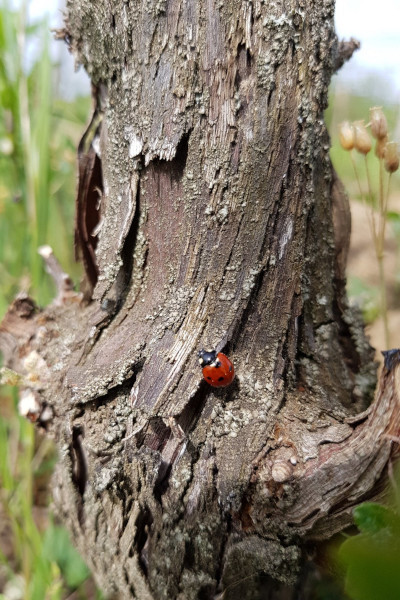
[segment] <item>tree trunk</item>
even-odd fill
[[[390,436],[399,427],[396,354],[384,372],[378,398],[367,412],[375,382],[375,363],[358,314],[348,307],[345,292],[345,267],[350,228],[348,202],[331,168],[328,138],[323,116],[333,67],[342,60],[333,25],[333,1],[278,3],[193,1],[68,0],[65,37],[93,80],[96,108],[92,123],[81,144],[76,240],[86,268],[86,303],[61,289],[57,302],[38,313],[28,299],[17,299],[3,322],[1,340],[9,366],[23,374],[38,403],[38,420],[55,437],[61,452],[54,480],[54,503],[103,590],[120,598],[155,599],[282,598],[297,581],[305,543],[328,538],[351,522],[351,509],[357,502],[376,493],[391,452]],[[202,378],[196,355],[200,348],[215,348],[228,354],[235,364],[236,378],[228,388],[211,388]]]

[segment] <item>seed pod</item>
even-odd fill
[[[353,124],[352,126],[347,120],[339,125],[339,140],[341,145],[343,149],[348,150],[353,149],[355,140]]]
[[[375,152],[376,156],[380,159],[384,158],[385,148],[388,139],[386,135],[384,138],[377,139],[375,146]]]
[[[365,155],[371,150],[372,144],[370,137],[365,126],[364,121],[357,121],[353,123],[355,138],[355,147],[357,151]]]
[[[384,165],[387,172],[392,173],[396,171],[399,167],[399,153],[398,146],[396,142],[387,142],[385,146],[384,157]]]
[[[381,107],[371,107],[370,110],[370,118],[371,132],[374,137],[378,140],[386,138],[388,133],[387,121]]]

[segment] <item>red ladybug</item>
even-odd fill
[[[203,368],[202,372],[205,380],[213,387],[224,387],[229,385],[234,378],[234,368],[232,363],[226,355],[222,353],[218,353],[214,350],[210,351],[200,350],[198,354],[200,364]]]

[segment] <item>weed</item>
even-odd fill
[[[375,157],[378,164],[378,188],[376,192],[372,183],[368,159],[372,146],[372,140],[363,121],[356,121],[351,124],[347,121],[341,124],[339,130],[339,138],[342,148],[349,152],[360,195],[365,204],[379,272],[379,284],[381,303],[381,313],[384,325],[385,339],[386,348],[390,348],[390,340],[387,309],[387,303],[384,261],[384,247],[386,227],[388,220],[388,211],[391,179],[392,175],[399,168],[399,155],[397,143],[388,141],[388,130],[386,118],[380,107],[372,107],[370,111],[370,120],[369,124],[372,134],[376,141],[375,148]],[[353,154],[354,149],[364,156],[364,162],[367,184],[366,191],[362,188],[357,166]]]
[[[54,98],[53,75],[55,71],[50,57],[49,46],[50,31],[46,19],[29,26],[26,21],[27,3],[17,12],[0,5],[0,294],[0,318],[17,292],[27,290],[41,305],[49,302],[53,295],[52,283],[45,274],[37,249],[44,244],[51,245],[65,268],[77,279],[80,273],[73,261],[73,198],[75,190],[75,150],[89,110],[90,98],[85,98],[69,103]],[[0,598],[18,598],[26,600],[61,600],[73,589],[81,587],[89,572],[70,542],[66,531],[52,522],[48,507],[48,483],[55,460],[55,451],[49,440],[39,434],[28,421],[18,414],[16,388],[2,388],[0,395],[0,547]],[[79,596],[82,600],[88,597],[83,589]]]

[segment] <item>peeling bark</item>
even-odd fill
[[[43,407],[52,407],[53,420],[37,418],[56,439],[61,453],[54,479],[54,502],[103,590],[122,599],[278,598],[297,582],[305,543],[328,538],[349,524],[353,505],[380,492],[386,467],[399,426],[398,367],[385,369],[375,403],[368,409],[375,383],[375,363],[359,315],[346,304],[345,268],[350,228],[348,202],[328,158],[329,140],[323,120],[330,76],[341,55],[333,27],[333,2],[303,3],[152,1],[142,2],[69,0],[65,37],[93,80],[97,107],[92,126],[81,144],[76,241],[83,256],[91,301],[85,304],[70,297],[41,311],[22,312],[14,303],[1,326],[0,341],[9,366],[24,375],[24,386],[29,387],[32,351],[44,361],[36,363],[36,389]],[[237,376],[229,388],[213,389],[202,380],[196,353],[202,347],[225,351],[234,362]]]

